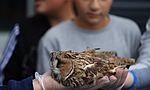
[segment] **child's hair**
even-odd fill
[[[77,0],[72,0],[72,4],[74,13],[77,17],[78,13],[76,3],[75,1]]]

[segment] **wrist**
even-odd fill
[[[32,80],[33,85],[33,89],[36,90],[42,90],[42,88],[38,80],[34,79],[35,80]]]
[[[38,82],[38,83],[42,89],[40,90],[46,90],[43,82],[43,78],[42,75],[40,75],[37,71],[35,74],[35,78]]]
[[[134,88],[134,87],[136,83],[136,77],[133,71],[129,71],[129,72],[126,79],[125,83],[124,88],[130,89]]]

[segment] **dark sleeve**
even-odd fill
[[[21,37],[21,36],[20,34],[17,38],[17,43],[13,53],[10,59],[10,60],[6,66],[4,70],[5,80],[4,79],[4,84],[8,84],[8,81],[13,79],[14,80],[21,80],[22,76],[21,78],[22,66],[21,68],[24,53],[23,50],[24,50],[23,45],[24,42],[23,41]]]
[[[0,90],[8,90],[8,87],[4,86],[0,86]]]
[[[3,83],[6,85],[7,85],[9,80],[19,80],[19,81],[27,77],[22,77],[22,71],[24,71],[22,67],[22,64],[25,57],[26,51],[27,50],[29,50],[24,46],[27,46],[25,38],[27,30],[26,31],[25,23],[28,21],[21,21],[23,22],[19,22],[20,30],[20,34],[17,36],[16,41],[17,39],[17,43],[14,50],[12,55],[9,61],[4,70],[4,74],[5,78]]]
[[[33,88],[32,81],[32,77],[29,77],[21,81],[10,80],[7,86],[2,86],[1,85],[0,90],[35,90]]]
[[[22,80],[22,79],[32,75],[35,73],[37,57],[36,54],[37,56],[36,48],[40,39],[48,29],[50,26],[46,18],[42,16],[37,16],[30,18],[23,21],[19,22],[20,28],[20,34],[17,38],[17,43],[14,51],[12,56],[11,56],[10,60],[4,70],[5,79],[4,80],[4,84],[8,85],[7,84],[9,80]]]

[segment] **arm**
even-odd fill
[[[137,82],[135,86],[135,88],[139,88],[143,87],[141,88],[148,86],[148,85],[150,82],[149,73],[150,75],[150,31],[146,31],[143,35],[141,39],[141,45],[139,49],[139,58],[138,56],[136,64],[130,67],[130,70],[134,70],[134,72],[137,78]]]
[[[10,80],[7,86],[0,86],[0,90],[33,90],[32,79],[32,77],[28,77],[30,78],[27,78],[21,81]]]
[[[30,78],[27,78],[21,81],[10,80],[7,86],[0,86],[0,90],[43,90],[38,80],[37,79],[33,79],[32,81],[32,77],[28,77]],[[49,76],[44,76],[43,74],[44,78],[44,81],[43,79],[44,85],[46,90],[55,90],[53,89],[58,90],[60,90],[62,88],[63,89],[61,86],[59,89],[58,85],[60,85]]]
[[[130,69],[134,70],[135,73],[137,77],[137,80],[136,87],[144,87],[148,86],[149,83],[150,85],[150,77],[149,79],[150,71],[150,31],[147,31],[147,33],[146,31],[142,37],[141,44],[139,51],[139,55],[138,59],[137,64],[132,66]],[[141,82],[143,83],[140,83]]]
[[[35,79],[31,82],[33,82],[33,86],[34,90],[42,90],[42,89],[39,82],[37,82],[39,81]]]
[[[150,69],[149,68],[145,68],[145,69],[134,70],[135,77],[132,77],[134,76],[130,73],[129,72],[125,82],[124,88],[131,88],[136,90],[137,89],[142,89],[149,88],[150,82],[149,73],[150,75]],[[136,81],[135,82],[135,83],[132,82]],[[142,83],[139,83],[140,82]]]
[[[148,48],[150,45],[150,33],[146,35],[143,36],[142,39],[141,38],[140,31],[138,27],[136,27],[138,26],[134,24],[134,25],[131,25],[130,27],[131,30],[130,31],[132,32],[128,33],[128,34],[130,38],[128,40],[130,44],[131,47],[129,48],[131,51],[131,57],[134,58],[138,56],[137,51],[138,53],[138,48],[139,50],[139,57],[138,58],[136,64],[131,66],[130,69],[131,70],[133,70],[135,74],[135,75],[137,78],[136,85],[135,83],[134,88],[144,88],[146,85],[147,87],[150,82],[149,78],[148,77],[150,71],[149,69],[150,65],[149,67],[150,63],[149,65],[150,61],[150,50]],[[127,78],[125,82],[125,86],[123,87],[128,88],[132,85],[133,81],[133,75],[130,73],[128,73]],[[139,45],[141,40],[142,40],[142,43],[140,49],[139,49]],[[132,26],[132,29],[131,27]]]
[[[22,31],[20,35],[19,33],[19,37],[18,35],[15,40],[17,41],[12,41],[14,40],[10,39],[11,41],[8,43],[13,42],[13,43],[9,44],[11,47],[12,49],[12,45],[15,45],[14,50],[13,49],[11,53],[9,48],[9,51],[7,52],[8,56],[7,57],[10,55],[12,55],[8,58],[7,59],[9,60],[7,64],[6,63],[5,61],[6,67],[4,69],[5,79],[4,83],[6,84],[9,82],[7,81],[11,79],[20,80],[22,78],[21,73],[22,70],[21,67],[22,62],[23,58],[23,52],[24,48],[22,48],[24,41],[21,34],[22,34]],[[16,46],[14,43],[14,42],[16,42]],[[12,38],[12,35],[11,36]]]

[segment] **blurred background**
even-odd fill
[[[17,23],[17,22],[25,19],[26,18],[34,16],[35,13],[34,8],[34,0],[0,0],[0,58],[8,38],[9,33],[12,29],[15,23]],[[112,7],[111,13],[122,16],[130,18],[136,22],[139,26],[141,30],[142,34],[145,30],[145,25],[149,16],[150,16],[150,0],[115,0],[114,4],[113,5],[113,9]]]

